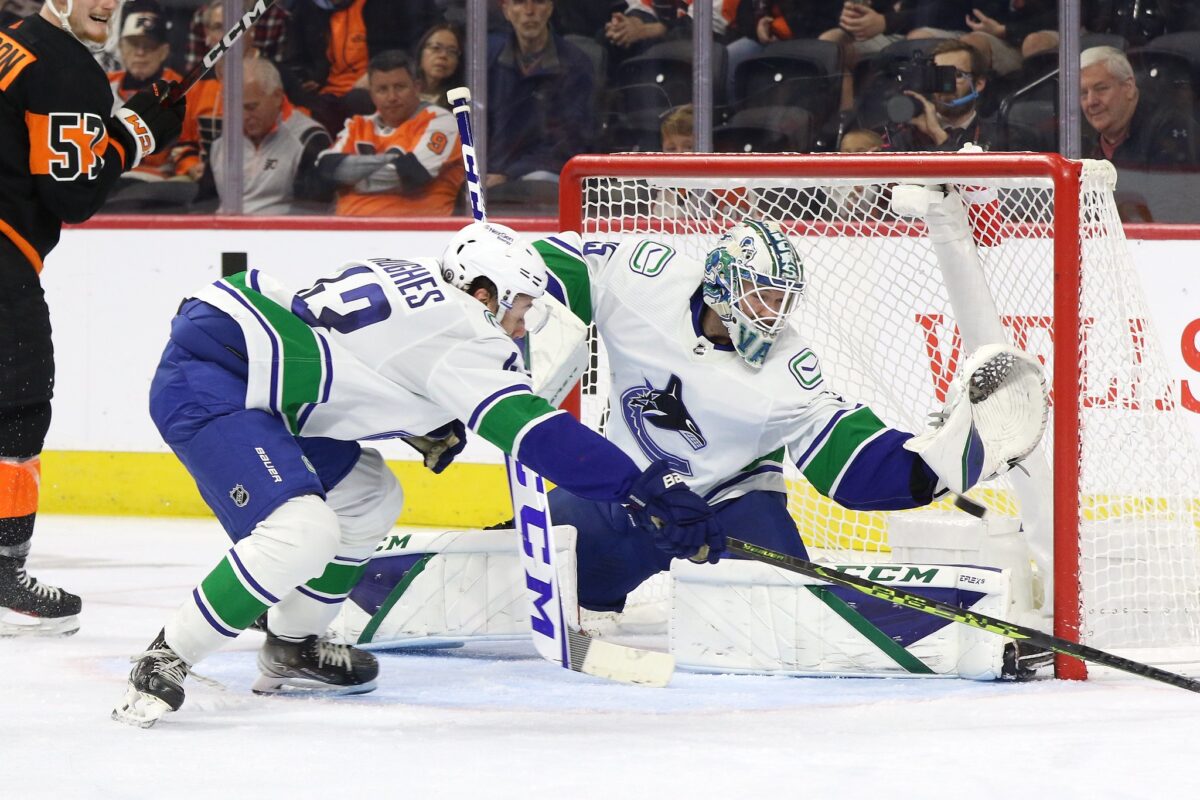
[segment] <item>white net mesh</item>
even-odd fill
[[[1113,170],[1105,163],[1084,164],[1079,220],[1054,219],[1055,182],[1047,177],[965,178],[952,155],[927,157],[928,174],[902,182],[951,187],[968,201],[980,263],[999,318],[980,322],[975,308],[962,321],[951,302],[923,223],[894,216],[888,199],[897,180],[882,169],[875,178],[803,178],[799,169],[767,174],[747,156],[745,178],[715,178],[697,169],[695,160],[656,157],[643,177],[618,178],[601,174],[583,179],[581,228],[585,238],[650,235],[665,240],[684,258],[702,259],[725,229],[749,215],[782,222],[805,261],[809,289],[796,323],[819,358],[828,385],[847,397],[868,404],[889,425],[917,433],[925,427],[927,414],[940,408],[964,350],[959,322],[977,338],[998,322],[1006,340],[1042,358],[1052,376],[1055,338],[1081,337],[1081,379],[1076,397],[1054,398],[1050,428],[1042,452],[1031,459],[1031,477],[993,481],[970,495],[996,513],[1022,516],[1028,535],[1049,545],[1053,474],[1077,469],[1081,486],[1078,497],[1056,499],[1079,509],[1080,553],[1077,563],[1056,565],[1057,576],[1080,572],[1081,639],[1101,648],[1200,646],[1200,544],[1196,501],[1200,475],[1194,439],[1180,411],[1164,353],[1155,335],[1112,199]],[[848,511],[820,496],[793,469],[788,503],[807,545],[844,558],[887,557],[887,514]],[[1082,282],[1079,331],[1054,329],[1054,231],[1078,224],[1082,242]],[[1050,465],[1056,412],[1078,413],[1082,445],[1079,463]],[[582,400],[584,420],[602,428],[607,391],[603,349],[598,343]]]

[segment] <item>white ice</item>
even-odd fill
[[[618,686],[553,667],[523,642],[381,656],[380,689],[361,698],[333,700],[263,698],[250,694],[260,636],[251,632],[197,668],[219,686],[189,679],[185,706],[147,731],[111,722],[109,712],[122,693],[131,655],[139,652],[228,546],[216,522],[68,517],[39,518],[30,571],[84,596],[83,629],[70,639],[0,639],[0,798],[409,798],[528,798],[551,794],[577,798],[957,798],[1200,798],[1200,695],[1142,679],[1072,683],[1050,680],[1014,686],[960,681],[802,679],[678,674],[666,690]]]

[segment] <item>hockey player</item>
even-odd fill
[[[921,437],[888,427],[866,406],[841,396],[823,380],[819,359],[787,322],[804,294],[807,268],[779,224],[748,219],[730,229],[702,263],[683,258],[669,245],[650,238],[630,238],[621,243],[582,241],[578,234],[564,233],[535,243],[572,310],[585,322],[595,322],[608,354],[611,383],[607,437],[638,463],[666,462],[709,502],[725,533],[780,552],[807,558],[796,524],[788,512],[782,460],[789,457],[817,490],[846,508],[864,510],[919,508],[949,490],[961,493],[1030,452],[1046,423],[1039,368],[1031,358],[1010,348],[966,368],[989,370],[1028,393],[1028,436],[1013,450],[987,437],[967,400],[947,406],[943,424]],[[562,485],[549,494],[553,520],[577,527],[578,587],[581,606],[594,611],[621,611],[627,594],[654,573],[668,569],[671,556],[648,545],[612,504],[581,496]]]
[[[0,218],[0,636],[70,634],[78,630],[79,597],[37,581],[25,571],[38,503],[41,452],[49,425],[54,369],[49,313],[38,277],[46,257],[58,242],[62,222],[82,222],[96,212],[122,173],[137,166],[142,158],[161,149],[178,135],[185,104],[166,106],[159,103],[167,84],[160,82],[134,95],[113,115],[113,97],[105,74],[92,56],[116,30],[120,0],[47,0],[41,12],[0,31]]]
[[[245,629],[269,607],[256,692],[359,693],[372,690],[379,666],[370,653],[321,638],[382,536],[391,529],[401,510],[403,491],[377,451],[360,447],[356,440],[404,438],[424,453],[426,465],[439,473],[464,446],[468,428],[582,499],[633,508],[644,526],[641,533],[671,554],[720,553],[724,543],[707,504],[661,461],[641,470],[616,447],[532,393],[514,337],[525,336],[525,316],[546,287],[546,269],[536,252],[508,228],[475,222],[454,237],[442,260],[377,258],[346,264],[338,273],[294,294],[254,269],[204,288],[181,307],[151,389],[151,415],[235,544],[171,618],[133,668],[126,696],[112,714],[115,719],[146,727],[184,702],[183,682],[191,666]]]

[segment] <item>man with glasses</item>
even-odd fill
[[[937,67],[954,67],[956,80],[954,93],[931,93],[929,97],[910,90],[903,91],[920,105],[920,110],[907,123],[887,126],[885,131],[886,149],[892,151],[957,151],[967,144],[975,144],[987,150],[1012,149],[996,123],[979,115],[980,99],[987,86],[986,67],[983,57],[974,47],[959,40],[950,40],[937,45],[933,51],[933,62]]]

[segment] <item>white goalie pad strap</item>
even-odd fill
[[[363,577],[330,627],[330,633],[341,642],[374,646],[443,646],[483,640],[529,639],[530,626],[524,574],[517,551],[519,538],[515,531],[451,530],[391,534],[379,545]],[[573,526],[554,526],[560,589],[565,609],[576,609],[575,530]]]
[[[915,610],[900,609],[911,616],[900,622],[893,606],[883,616],[854,590],[838,588],[758,562],[723,560],[715,565],[696,565],[680,560],[671,565],[674,585],[670,631],[670,650],[680,668],[694,671],[823,676],[954,677],[991,681],[1002,674],[1005,638],[963,625],[940,621]],[[960,599],[974,599],[970,609],[1003,618],[1010,604],[1009,571],[970,567],[910,564],[883,564],[839,567],[847,572],[912,591],[941,590],[944,596],[958,590]]]
[[[1044,373],[1039,362],[1027,353],[1006,344],[981,346],[963,365],[947,393],[947,402],[940,414],[936,414],[932,429],[905,442],[905,448],[920,455],[948,489],[957,494],[964,493],[981,480],[986,480],[1006,471],[1030,453],[1041,440],[1048,420],[1048,397]]]
[[[530,369],[533,383],[533,392],[557,408],[581,378],[588,361],[587,327],[565,306],[550,294],[540,297],[541,312],[546,316],[540,328],[529,336]]]

